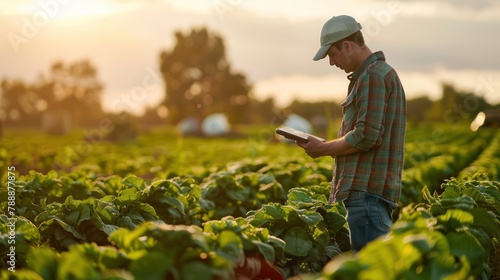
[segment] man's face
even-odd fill
[[[351,65],[350,53],[349,49],[350,46],[348,42],[344,41],[341,45],[341,49],[339,51],[333,44],[330,48],[327,53],[329,60],[331,66],[335,66],[343,70],[347,73],[349,73],[353,72]]]

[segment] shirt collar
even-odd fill
[[[359,68],[355,71],[346,77],[351,81],[351,82],[357,80],[361,74],[365,71],[368,66],[376,61],[385,61],[385,56],[383,52],[381,51],[376,51],[378,52],[373,53],[367,57]]]

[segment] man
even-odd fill
[[[310,157],[331,156],[335,158],[334,174],[330,196],[330,202],[343,201],[347,211],[347,221],[349,226],[352,250],[356,252],[372,240],[387,233],[392,225],[391,215],[399,200],[401,189],[401,179],[404,157],[404,143],[406,127],[406,103],[405,94],[399,78],[394,69],[386,63],[384,55],[381,51],[373,53],[364,42],[360,24],[350,16],[342,15],[333,17],[324,24],[320,36],[321,47],[313,59],[317,61],[328,56],[330,65],[335,66],[351,74],[346,77],[350,80],[347,97],[342,104],[343,116],[337,139],[323,142],[309,136],[309,143],[298,143]]]

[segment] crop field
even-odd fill
[[[280,274],[289,279],[500,279],[500,130],[486,129],[471,132],[468,127],[410,126],[407,132],[401,201],[393,216],[394,224],[388,236],[373,241],[355,255],[351,253],[343,203],[327,204],[334,158],[311,159],[296,145],[270,140],[273,130],[269,128],[248,128],[248,138],[179,138],[172,129],[154,129],[142,134],[134,141],[115,143],[104,141],[99,131],[79,131],[63,136],[49,136],[26,131],[8,131],[0,143],[0,227],[1,279],[279,279]]]

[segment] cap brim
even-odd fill
[[[316,54],[313,59],[315,61],[321,60],[322,59],[326,57],[328,51],[332,44],[328,44],[326,45],[321,47]]]

